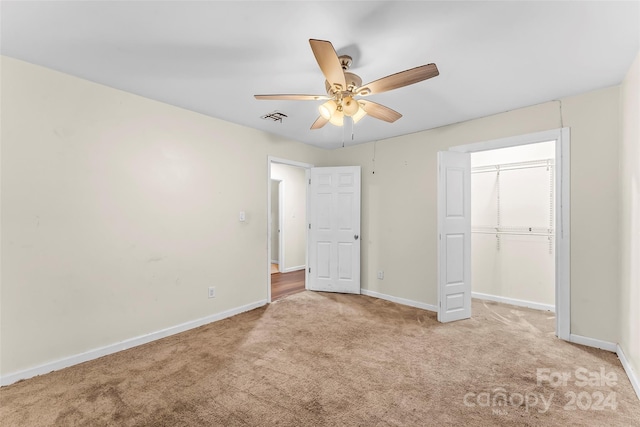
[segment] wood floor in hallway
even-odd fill
[[[285,273],[275,273],[271,274],[271,299],[274,301],[294,294],[305,290],[305,271],[303,270],[296,271]]]

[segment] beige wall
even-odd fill
[[[571,331],[575,334],[613,342],[618,342],[618,310],[619,306],[618,271],[617,183],[619,124],[619,87],[613,87],[562,99],[562,120],[560,114],[560,103],[555,101],[431,130],[330,152],[330,163],[337,165],[359,165],[363,167],[362,202],[362,286],[367,289],[436,306],[437,298],[436,206],[437,152],[454,146],[559,128],[563,125],[571,128],[571,230],[572,234],[571,279],[572,302]],[[376,270],[385,270],[384,280],[376,279]]]
[[[282,181],[281,192],[283,212],[283,224],[280,225],[283,236],[284,263],[280,260],[280,271],[286,272],[304,268],[306,263],[306,236],[307,232],[306,221],[306,189],[305,168],[273,163],[271,167],[271,177]]]
[[[2,56],[1,177],[2,186],[1,357],[0,372],[4,375],[262,300],[267,299],[267,158],[272,156],[322,165],[328,152],[113,89]],[[207,299],[207,286],[216,286],[216,299]],[[239,211],[246,211],[247,222],[238,222]]]
[[[638,54],[621,87],[621,99],[622,121],[620,160],[620,281],[621,285],[620,300],[620,345],[635,372],[637,379],[640,374],[640,121],[640,54]]]

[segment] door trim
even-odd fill
[[[556,316],[556,334],[561,339],[569,341],[571,333],[570,326],[571,313],[570,299],[571,295],[570,290],[570,127],[566,127],[557,129],[492,140],[451,147],[448,151],[455,151],[469,153],[525,145],[542,142],[555,141],[556,171],[555,196],[557,209],[555,214],[556,228],[555,248],[556,264],[555,272]]]
[[[267,161],[267,247],[267,263],[266,270],[267,278],[266,282],[267,290],[267,303],[271,303],[272,299],[271,292],[271,239],[272,235],[271,224],[271,168],[272,164],[282,164],[301,168],[305,169],[305,178],[307,182],[310,177],[310,169],[315,165],[272,156],[268,156]],[[305,220],[308,224],[308,209],[309,207],[308,192],[307,193],[305,211]],[[308,249],[305,249],[305,265],[308,265]],[[307,281],[308,269],[305,268],[305,288],[307,288]],[[281,245],[279,249],[282,253],[283,249]],[[307,242],[305,242],[305,248],[307,248]],[[280,224],[281,229],[282,231],[282,224]]]
[[[283,221],[283,199],[282,195],[283,189],[283,180],[277,179],[271,179],[271,183],[276,182],[278,186],[278,223],[280,230],[278,238],[278,266],[283,265],[284,261],[283,246],[282,247],[283,239],[283,234],[281,225]],[[273,263],[273,251],[270,252],[271,263]],[[282,272],[280,266],[278,271]],[[271,194],[271,199],[273,198],[273,194]]]

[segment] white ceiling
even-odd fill
[[[456,2],[321,2],[129,1],[17,2],[1,1],[0,53],[170,104],[321,147],[333,148],[392,137],[502,112],[620,83],[639,49],[640,2]],[[330,40],[339,54],[349,54],[355,59],[351,70],[362,77],[364,83],[410,68],[433,62],[439,66],[440,77],[367,98],[403,113],[403,117],[393,124],[366,117],[352,129],[351,125],[340,128],[328,125],[318,131],[308,129],[318,115],[319,101],[257,101],[252,95],[275,93],[324,94],[324,79],[307,41],[311,38]],[[289,116],[282,123],[263,120],[259,117],[276,109]]]

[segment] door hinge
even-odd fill
[[[309,222],[309,229],[311,229],[311,224]]]
[[[311,271],[310,266],[308,269],[309,274]]]
[[[309,179],[309,185],[311,185],[311,179]]]

